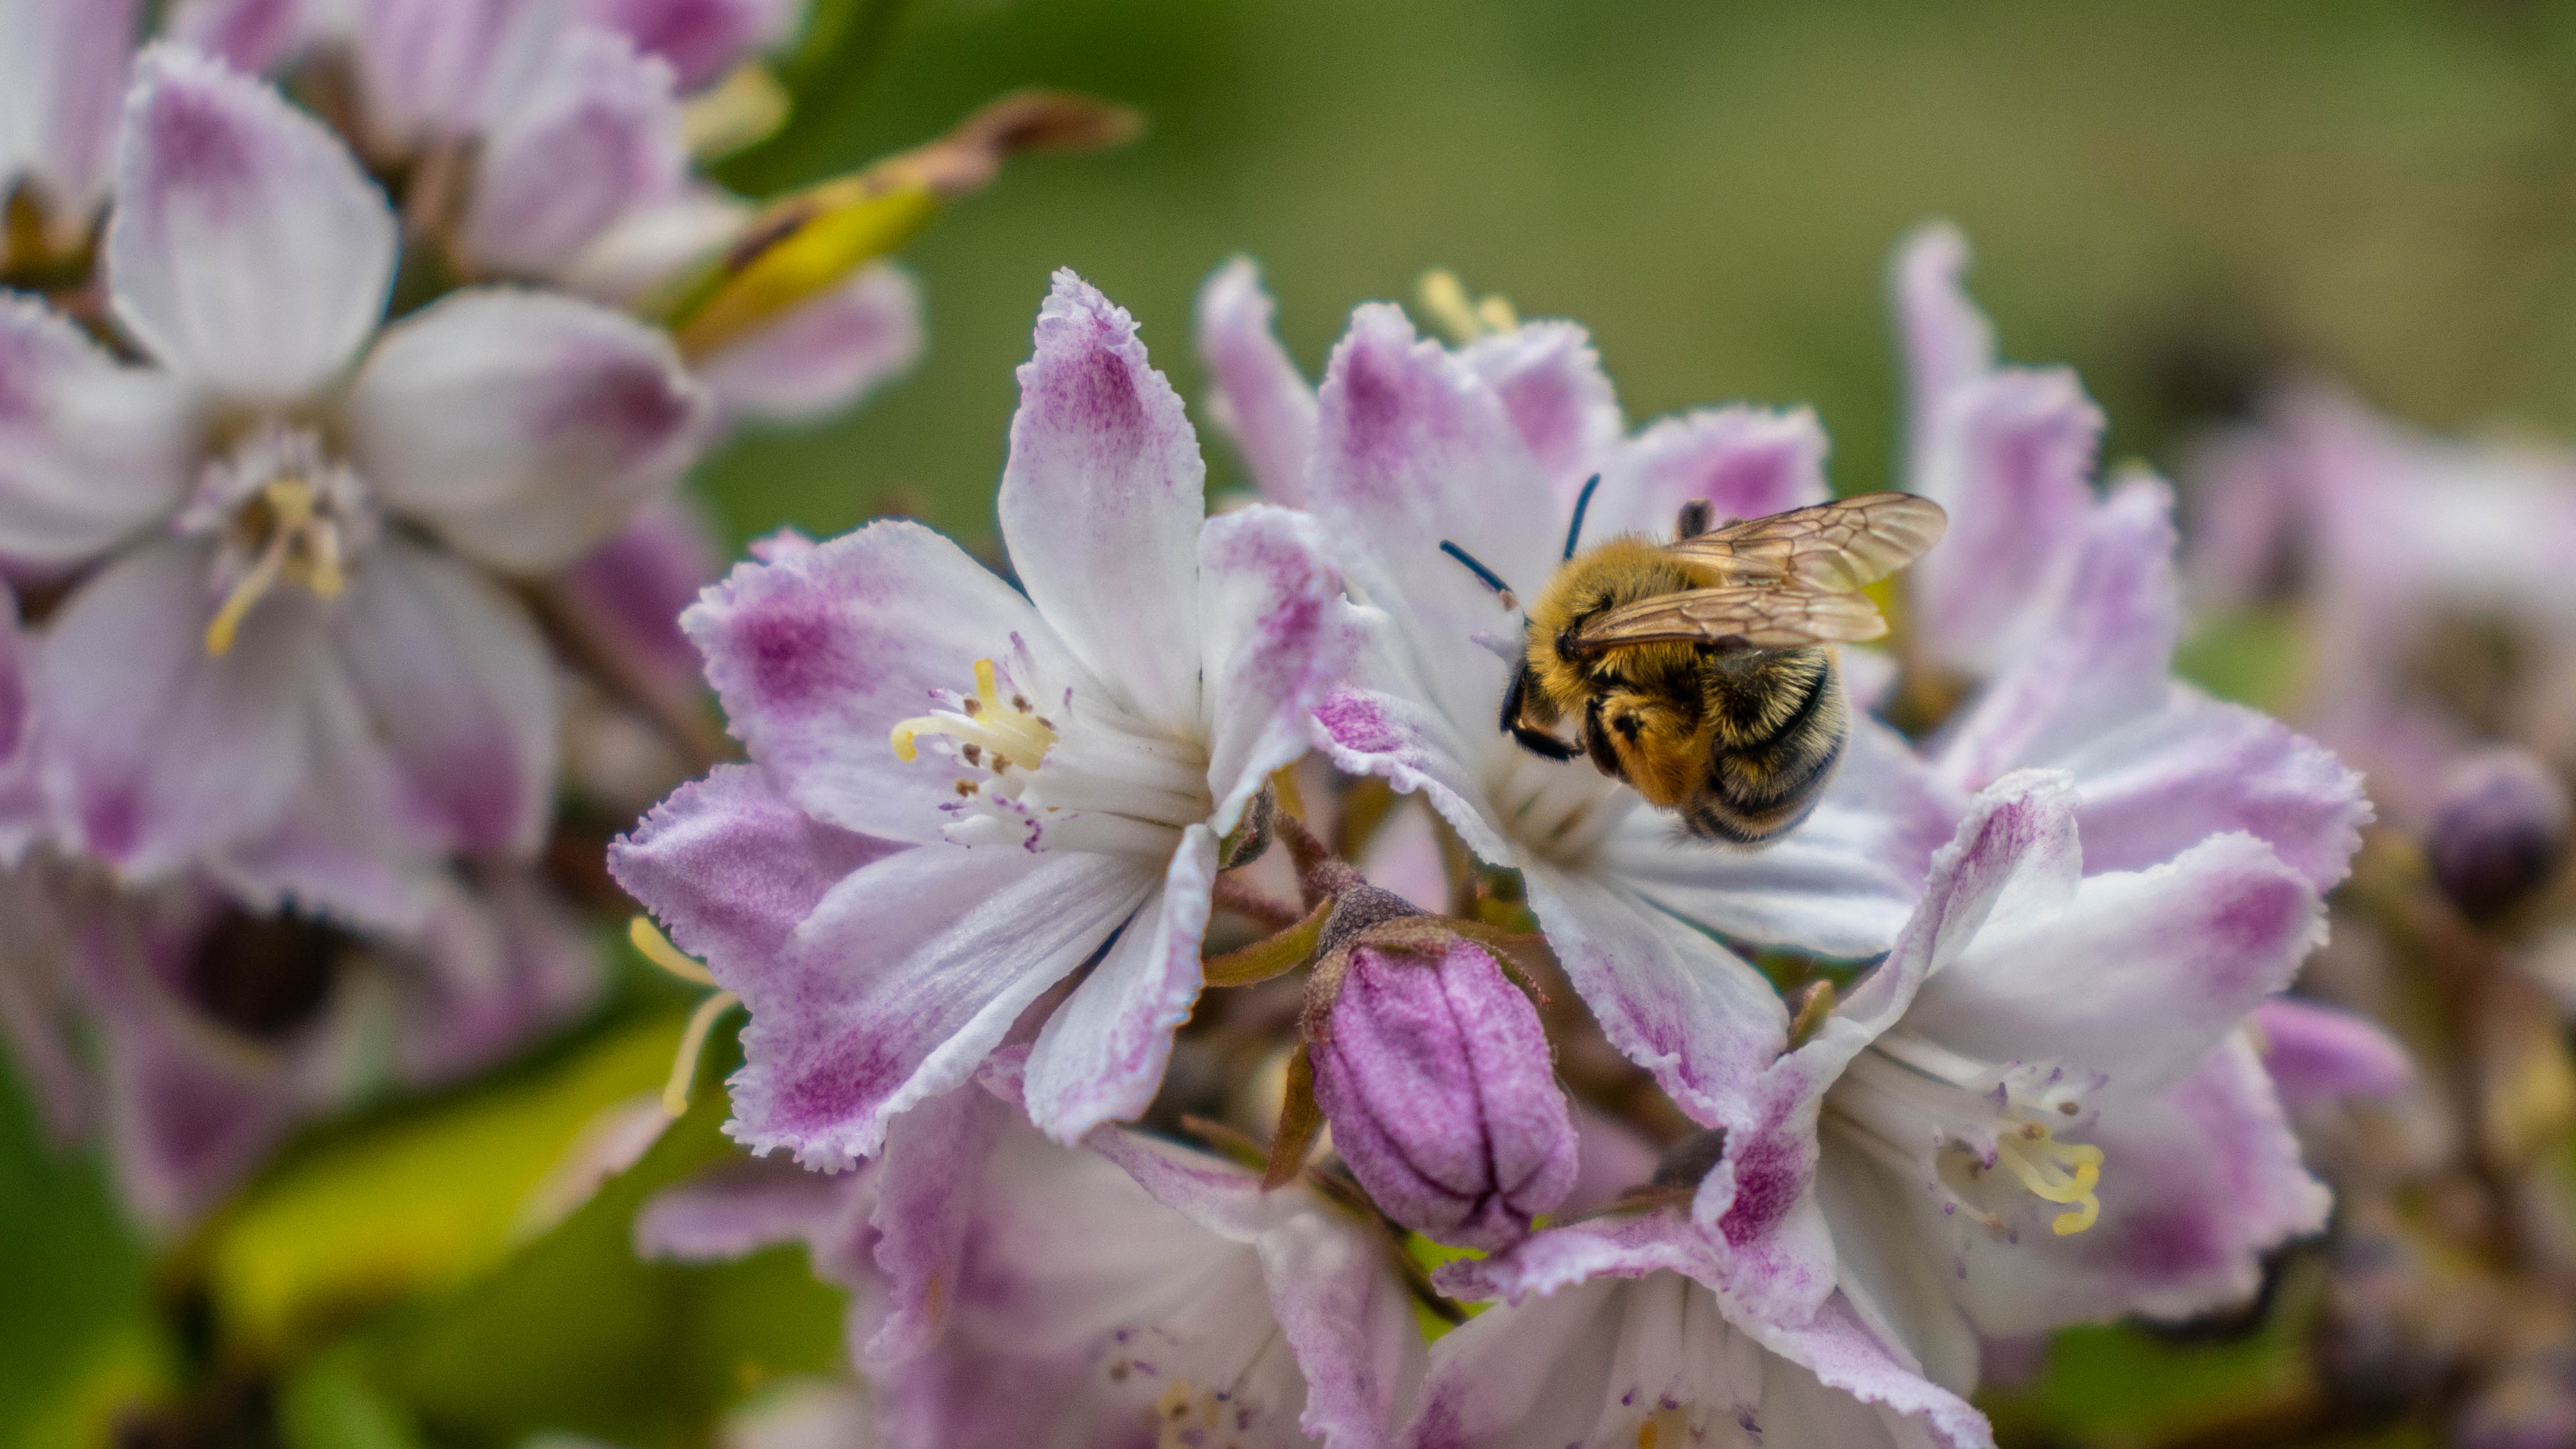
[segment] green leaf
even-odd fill
[[[576,1052],[510,1074],[391,1122],[338,1134],[301,1151],[251,1191],[209,1231],[206,1246],[206,1286],[229,1351],[253,1361],[279,1361],[314,1333],[410,1295],[454,1289],[502,1262],[558,1202],[566,1159],[583,1140],[658,1092],[681,1030],[677,1020],[657,1018],[604,1034]]]
[[[166,1394],[174,1378],[175,1352],[155,1314],[148,1251],[122,1219],[95,1159],[86,1150],[48,1145],[15,1078],[0,1070],[0,1224],[0,1285],[0,1419],[0,1446],[46,1449],[109,1444],[116,1416],[131,1405]]]

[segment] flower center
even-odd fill
[[[229,458],[211,463],[178,525],[182,532],[218,536],[213,582],[221,601],[205,632],[208,653],[220,656],[230,651],[243,621],[259,601],[281,582],[304,587],[320,598],[334,598],[345,588],[351,556],[373,538],[377,524],[366,490],[351,469],[327,457],[312,432],[271,428],[256,435]]]
[[[2053,1065],[1986,1066],[1900,1032],[1886,1035],[1856,1057],[1826,1098],[1827,1110],[1841,1130],[1837,1137],[1886,1162],[1909,1180],[1922,1181],[1925,1149],[1932,1154],[1931,1184],[1942,1197],[1944,1213],[1980,1225],[2000,1240],[2013,1241],[2034,1202],[2066,1208],[2047,1217],[2051,1233],[2062,1236],[2083,1232],[2097,1222],[2104,1155],[2099,1146],[2061,1140],[2057,1133],[2079,1131],[2094,1119],[2084,1099],[2105,1079]]]
[[[1565,866],[1580,866],[1641,801],[1632,789],[1601,775],[1586,762],[1563,763],[1543,760],[1505,738],[1493,751],[1488,774],[1488,796],[1513,839],[1535,856]]]
[[[1072,687],[1044,688],[1032,652],[1016,634],[1009,657],[975,661],[973,694],[937,691],[933,711],[895,724],[889,742],[899,761],[914,762],[929,749],[958,771],[944,836],[959,844],[1016,844],[1030,850],[1072,850],[1168,857],[1183,829],[1206,820],[1213,809],[1204,748],[1195,742],[1173,739]]]

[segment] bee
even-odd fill
[[[1560,567],[1526,612],[1518,666],[1501,702],[1500,727],[1530,752],[1557,761],[1585,754],[1602,773],[1627,783],[1699,838],[1749,845],[1772,843],[1804,821],[1836,768],[1850,728],[1835,645],[1880,637],[1887,625],[1862,588],[1901,569],[1938,542],[1947,525],[1941,506],[1915,495],[1887,491],[1713,527],[1705,499],[1682,506],[1671,542],[1628,534],[1577,553],[1584,513],[1600,480],[1596,475],[1581,492]],[[1451,542],[1441,546],[1512,605],[1512,594],[1499,578]],[[1569,720],[1579,739],[1571,744],[1555,731]]]

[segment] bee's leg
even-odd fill
[[[1712,507],[1707,499],[1693,499],[1684,503],[1678,513],[1675,531],[1676,539],[1688,539],[1707,533],[1711,525]]]
[[[1596,695],[1588,702],[1582,734],[1585,747],[1597,768],[1606,775],[1624,782],[1627,778],[1622,762],[1611,744],[1602,716],[1602,700]]]
[[[1525,667],[1515,673],[1503,699],[1500,717],[1500,727],[1526,749],[1545,758],[1561,761],[1571,759],[1576,751],[1555,736],[1524,721],[1521,708],[1526,697],[1528,672]]]

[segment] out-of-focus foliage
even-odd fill
[[[818,0],[805,46],[780,67],[797,100],[786,130],[723,165],[729,183],[768,196],[918,142],[1007,87],[1066,85],[1143,108],[1152,129],[1130,149],[1026,169],[947,212],[906,258],[926,282],[930,352],[919,375],[859,413],[814,430],[743,435],[699,480],[736,539],[789,523],[827,534],[880,511],[912,511],[968,538],[984,535],[1030,316],[1052,267],[1071,265],[1137,312],[1161,362],[1189,387],[1189,295],[1227,255],[1258,256],[1281,302],[1281,331],[1311,372],[1354,299],[1407,295],[1423,268],[1444,264],[1531,314],[1582,317],[1623,382],[1631,415],[1730,395],[1819,408],[1846,490],[1888,482],[1897,400],[1880,273],[1893,240],[1927,215],[1959,220],[1981,248],[1976,287],[2022,356],[2072,362],[2113,419],[2110,451],[2169,464],[2184,433],[2281,368],[2331,374],[2428,426],[2576,427],[2576,10],[2504,0],[2282,8],[2223,3],[1774,3],[1283,0]],[[840,1303],[790,1250],[715,1269],[638,1263],[628,1221],[650,1191],[724,1151],[713,1051],[694,1110],[600,1194],[549,1224],[546,1208],[568,1157],[662,1079],[683,1006],[666,993],[634,992],[610,1021],[476,1086],[316,1133],[156,1274],[156,1252],[119,1221],[92,1162],[49,1149],[13,1083],[0,1093],[0,1449],[103,1443],[116,1407],[186,1379],[280,1378],[277,1418],[295,1449],[509,1445],[557,1431],[647,1448],[705,1444],[718,1414],[784,1376],[830,1371],[840,1352]],[[2300,1404],[2301,1342],[2319,1290],[2313,1262],[2293,1261],[2268,1316],[2180,1341],[2115,1327],[2061,1336],[2035,1380],[1987,1396],[2008,1443],[2159,1445]],[[2197,640],[2183,667],[2215,693],[2276,707],[2296,685],[2300,644],[2284,623],[2254,615]],[[168,1411],[218,1420],[234,1409],[200,1394]],[[2420,1443],[2380,1434],[2316,1441],[2351,1446]]]

